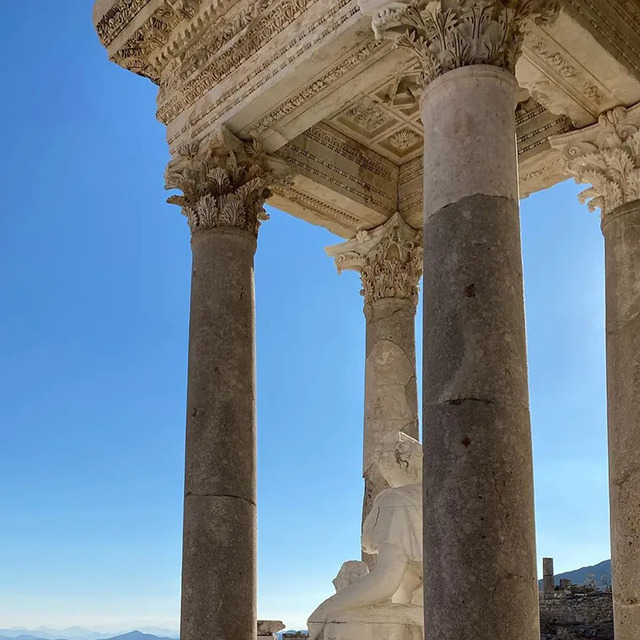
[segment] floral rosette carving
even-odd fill
[[[182,195],[174,195],[167,199],[169,203],[179,205],[187,218],[192,232],[219,227],[235,227],[257,234],[261,222],[268,218],[263,206],[271,194],[269,186],[285,180],[285,171],[273,169],[274,160],[265,154],[257,142],[245,143],[225,132],[222,138],[206,144],[185,145],[178,150],[177,157],[168,165],[166,177],[166,188],[182,190]]]
[[[554,18],[560,7],[559,0],[442,0],[435,2],[431,0],[405,0],[393,2],[377,0],[360,0],[361,9],[372,16],[372,26],[377,38],[394,37],[396,46],[410,49],[415,55],[422,69],[421,81],[425,86],[442,74],[457,68],[478,64],[494,65],[513,71],[521,52],[526,20],[533,19],[537,22],[546,22]]]

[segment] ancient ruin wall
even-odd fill
[[[541,640],[614,640],[612,593],[581,594],[566,594],[562,592],[556,592],[550,595],[540,594]]]

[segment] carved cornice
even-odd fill
[[[281,0],[277,3],[270,0],[261,0],[254,3],[250,15],[230,21],[228,29],[216,23],[201,37],[197,45],[184,56],[184,61],[168,80],[168,84],[163,83],[158,101],[159,105],[157,118],[166,125],[217,84],[227,77],[241,65],[303,15],[305,11],[320,0]],[[327,12],[331,18],[351,0],[341,0]],[[287,46],[291,47],[300,42],[308,33],[304,32],[293,35]]]
[[[252,133],[256,135],[260,134],[282,120],[328,87],[370,57],[384,45],[378,41],[364,43],[356,51],[332,67],[320,76],[315,78],[302,89],[282,103],[252,126]]]
[[[101,41],[108,48],[111,59],[124,68],[150,79],[159,86],[157,118],[167,126],[184,112],[198,104],[187,123],[170,132],[170,144],[177,142],[187,128],[196,131],[194,137],[243,101],[350,20],[357,20],[359,11],[356,0],[337,0],[321,13],[322,0],[258,0],[239,3],[234,0],[120,0],[95,24]],[[372,42],[325,74],[325,88],[382,47],[381,43]],[[201,100],[209,91],[231,77],[236,70],[256,54],[263,56],[259,64],[253,65],[238,81],[225,86],[225,90],[211,99]],[[286,39],[279,39],[280,47],[269,47],[271,43],[295,23],[298,28]],[[314,86],[313,94],[324,87]]]
[[[192,232],[219,227],[235,227],[257,234],[261,221],[267,219],[263,204],[271,194],[269,187],[276,182],[286,180],[289,173],[283,163],[265,154],[256,142],[243,143],[224,128],[219,137],[205,144],[191,144],[180,148],[176,158],[171,161],[167,168],[166,179],[166,189],[181,189],[182,195],[171,196],[167,202],[182,206],[182,212],[187,218]]]
[[[249,57],[270,44],[279,33],[271,28],[260,34],[260,38],[245,42],[247,33],[236,33],[224,50],[236,64],[221,75],[220,57],[221,53],[209,47],[210,64],[205,65],[190,78],[184,78],[178,65],[168,73],[160,88],[158,117],[163,121],[172,122],[181,113],[192,107],[200,101],[190,114],[188,121],[179,128],[169,130],[168,144],[172,145],[189,129],[197,137],[213,123],[217,122],[292,65],[303,55],[317,47],[329,36],[342,28],[345,23],[356,19],[359,11],[353,0],[339,0],[316,20],[299,27],[295,34],[276,50],[269,53],[261,62],[241,74],[241,79],[212,100],[202,96],[229,76],[249,58],[245,56],[249,51]],[[280,27],[283,31],[302,15],[296,11],[282,11]],[[304,6],[310,8],[319,0],[286,0],[284,4],[276,2],[276,6],[291,6],[304,1]],[[320,89],[325,89],[343,74],[327,77],[327,83]],[[206,41],[209,36],[205,36],[202,41]]]
[[[536,29],[529,32],[523,45],[523,57],[527,62],[525,74],[519,68],[519,80],[521,87],[527,89],[531,96],[543,104],[554,113],[567,115],[579,126],[591,124],[600,113],[615,106],[620,103],[620,99],[578,59],[574,53],[558,42],[557,38],[543,29]]]
[[[326,202],[300,190],[293,185],[274,185],[273,192],[278,195],[303,208],[311,211],[319,215],[323,218],[335,221],[342,227],[357,233],[363,227],[363,220],[345,210]]]
[[[116,38],[145,6],[149,4],[150,0],[121,0],[112,6],[96,24],[96,29],[101,42],[106,48]]]
[[[453,69],[478,64],[494,65],[515,72],[515,65],[520,55],[523,41],[525,20],[534,19],[538,22],[545,22],[556,16],[560,8],[559,0],[418,0],[359,0],[364,13],[372,16],[372,27],[377,38],[392,37],[395,41],[396,46],[411,49],[421,66],[421,82],[425,86],[439,76]]]
[[[574,177],[578,184],[591,184],[591,187],[581,193],[580,197],[581,203],[587,203],[592,212],[599,208],[603,217],[611,213],[621,206],[640,199],[640,104],[630,109],[618,107],[601,115],[596,125],[571,133],[549,139],[554,148],[563,149],[566,172]]]
[[[164,0],[153,2],[149,0],[120,0],[96,23],[96,29],[103,45],[109,50],[110,58],[119,66],[150,79],[156,84],[160,84],[163,71],[171,61],[175,59],[190,41],[197,38],[204,22],[217,20],[220,13],[226,10],[230,0],[215,0],[208,4],[201,0]],[[128,38],[122,42],[125,32]]]
[[[345,270],[354,270],[360,273],[363,287],[361,291],[367,305],[379,300],[392,298],[409,300],[416,304],[418,300],[418,283],[422,273],[422,234],[410,227],[397,212],[386,223],[371,231],[360,231],[354,239],[327,249],[328,255],[334,258],[339,273]]]
[[[583,23],[605,48],[614,53],[615,57],[634,73],[636,77],[640,79],[640,52],[638,48],[638,35],[640,31],[640,8],[636,0],[566,0],[564,5],[569,13]]]

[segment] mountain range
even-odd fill
[[[569,579],[572,583],[580,585],[585,583],[586,579],[590,574],[594,575],[598,586],[607,586],[603,578],[607,579],[609,585],[611,578],[611,560],[606,560],[595,565],[584,567],[579,569],[558,574],[555,574],[555,584],[558,585],[561,579]],[[538,582],[542,585],[542,579]]]
[[[0,640],[175,640],[179,637],[176,631],[154,628],[144,628],[144,632],[140,630],[136,630],[116,635],[91,631],[77,627],[72,627],[64,630],[55,630],[44,628],[39,628],[35,630],[19,629],[0,629]]]

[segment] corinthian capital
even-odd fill
[[[355,270],[361,274],[362,288],[361,292],[367,304],[386,298],[407,299],[417,304],[418,294],[418,283],[422,273],[422,234],[410,227],[397,212],[385,224],[370,231],[362,231],[353,239],[339,245],[327,248],[327,254],[335,259],[338,272],[345,270]]]
[[[566,171],[575,178],[577,183],[592,185],[579,195],[581,203],[587,203],[592,212],[599,208],[603,217],[623,205],[640,199],[640,104],[630,109],[618,107],[601,115],[596,125],[577,131],[549,139],[553,147],[563,150]]]
[[[525,21],[532,18],[540,23],[554,18],[559,10],[560,0],[359,0],[362,12],[372,17],[372,26],[377,38],[394,37],[397,46],[412,49],[422,68],[422,80],[425,85],[440,75],[454,69],[475,64],[486,64],[502,67],[513,72],[521,51]]]
[[[227,130],[223,129],[218,137],[211,141],[186,145],[179,149],[176,157],[168,164],[165,179],[167,189],[179,189],[183,195],[170,196],[168,202],[182,207],[182,212],[187,218],[192,232],[218,227],[236,227],[257,234],[261,221],[268,218],[264,208],[265,201],[270,195],[269,186],[287,179],[288,171],[283,161],[265,154],[257,142],[242,142]]]

